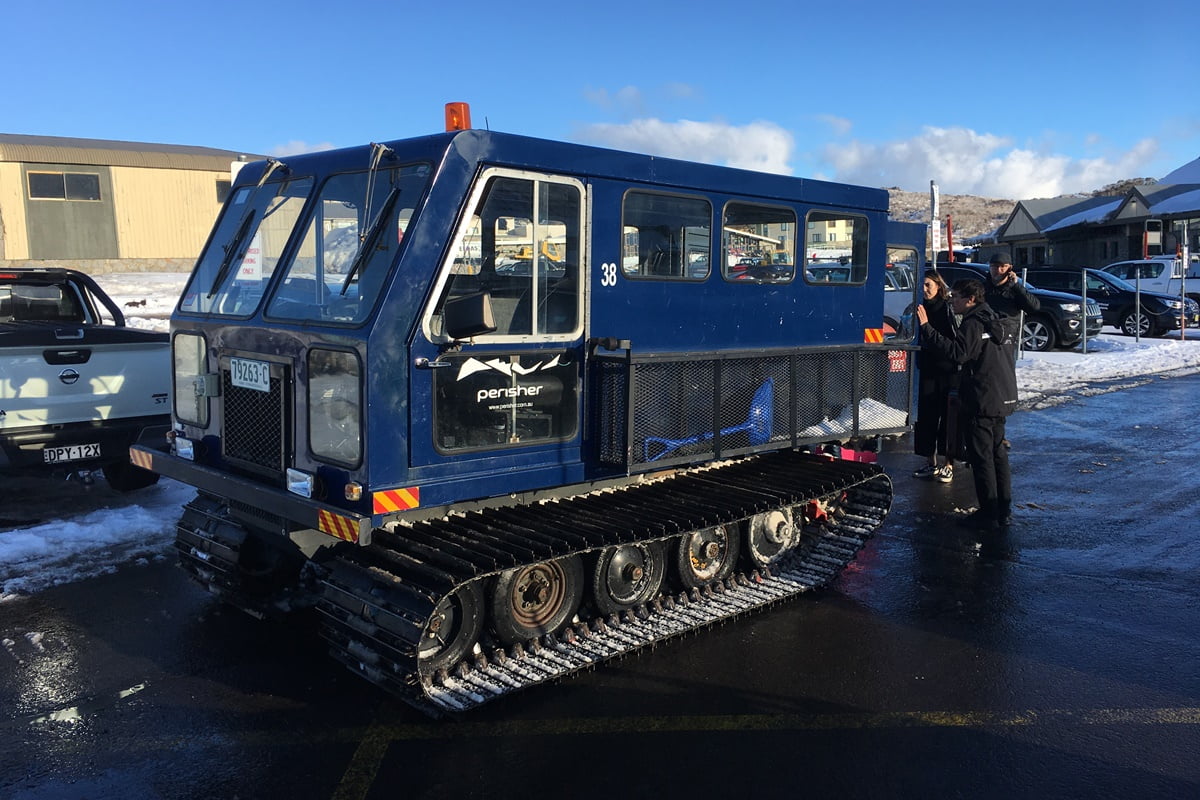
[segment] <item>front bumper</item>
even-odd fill
[[[317,530],[339,539],[364,545],[369,544],[373,527],[372,518],[338,507],[295,495],[283,489],[252,482],[241,476],[233,475],[184,459],[162,450],[139,445],[129,447],[129,458],[135,465],[193,486],[204,492],[260,510],[289,521],[299,529]]]

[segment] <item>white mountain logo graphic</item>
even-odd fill
[[[509,377],[529,374],[558,366],[561,356],[557,355],[548,361],[541,361],[530,367],[524,367],[519,364],[497,357],[484,362],[472,357],[463,363],[457,378],[460,381],[478,372],[490,370],[495,370]]]

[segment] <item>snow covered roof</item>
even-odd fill
[[[1043,228],[1043,232],[1065,229],[1080,224],[1094,224],[1104,222],[1119,209],[1125,200],[1125,196],[1102,198],[1108,201],[1097,205],[1091,205],[1060,219],[1056,222]]]
[[[1151,210],[1154,215],[1168,215],[1195,212],[1200,209],[1200,186],[1191,186],[1185,191],[1154,204]]]
[[[1166,184],[1200,184],[1200,158],[1198,158],[1178,168],[1162,178],[1159,183]]]

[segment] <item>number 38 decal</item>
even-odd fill
[[[617,265],[614,263],[606,263],[601,264],[601,269],[602,273],[600,282],[602,286],[608,287],[615,286],[617,274]]]

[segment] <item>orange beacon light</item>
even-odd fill
[[[469,104],[465,102],[451,102],[445,104],[445,127],[446,131],[466,130],[471,128],[470,111]]]

